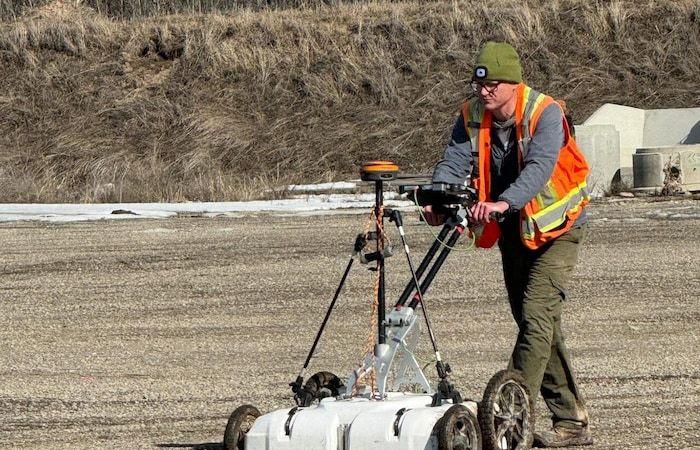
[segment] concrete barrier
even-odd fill
[[[691,144],[690,140],[698,139],[698,135],[691,139],[690,138],[694,128],[700,121],[700,108],[684,108],[680,109],[669,109],[647,110],[645,114],[643,134],[643,145],[639,147],[655,147],[673,145],[681,143],[686,144]]]
[[[596,186],[596,196],[609,189],[610,182],[616,179],[626,181],[620,174],[633,172],[634,187],[641,189],[660,189],[658,182],[658,164],[666,153],[657,148],[669,147],[669,154],[675,154],[680,151],[674,148],[680,144],[700,144],[700,108],[685,108],[646,110],[621,105],[605,104],[593,113],[583,124],[576,127],[579,145],[589,161]],[[611,127],[619,133],[618,141],[616,145],[610,129],[605,127]],[[691,160],[686,161],[685,165],[691,167],[694,156],[688,156]],[[617,163],[613,161],[617,151]],[[633,164],[640,164],[639,170]],[[644,150],[637,153],[637,149]],[[605,167],[599,167],[602,163]]]
[[[700,144],[693,145],[681,145],[645,148],[639,148],[633,158],[634,190],[638,192],[657,192],[665,194],[672,194],[680,192],[691,192],[700,191]]]
[[[603,197],[610,188],[610,183],[620,167],[619,159],[620,149],[620,133],[611,125],[581,125],[575,127],[576,133],[576,142],[586,158],[590,168],[590,173],[587,181],[592,197]]]
[[[682,186],[687,190],[691,192],[695,192],[700,191],[700,144],[692,145],[693,149],[682,149],[680,156],[680,162]]]
[[[612,125],[619,133],[619,156],[618,169],[621,167],[632,167],[632,156],[635,152],[637,148],[644,147],[644,136],[645,110],[621,105],[611,104],[605,104],[593,113],[583,124],[584,126],[597,125]]]

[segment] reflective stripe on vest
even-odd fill
[[[530,123],[533,114],[544,100],[545,100],[546,96],[526,86],[523,93],[524,98],[523,102],[524,106],[522,117],[523,118],[521,127],[522,133],[522,137],[518,142],[519,148],[521,152],[521,157],[524,159],[527,154],[528,149],[531,138]]]
[[[521,228],[522,236],[529,239],[535,238],[535,225],[542,234],[548,232],[560,226],[567,219],[567,214],[573,214],[577,212],[589,198],[586,181],[584,181],[574,188],[563,198],[548,205],[531,216],[521,221]],[[555,200],[553,198],[546,200]]]

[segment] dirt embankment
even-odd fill
[[[281,217],[268,215],[245,218],[141,220],[64,224],[0,223],[1,314],[0,321],[0,448],[97,449],[185,448],[218,449],[228,415],[238,404],[252,402],[265,411],[292,405],[287,384],[296,376],[347,260],[354,234],[362,230],[362,216]],[[698,271],[700,223],[698,201],[653,202],[633,201],[597,203],[590,208],[592,222],[570,290],[564,316],[564,328],[583,393],[587,399],[597,443],[591,450],[696,449],[700,438],[700,336],[697,329],[700,312]],[[498,251],[453,253],[426,296],[442,352],[455,369],[455,381],[465,396],[479,399],[489,377],[506,364],[516,335],[502,284]],[[369,317],[373,274],[361,266],[354,269],[311,368],[345,375],[360,359]],[[406,228],[414,257],[425,252],[431,239],[424,226],[407,215]],[[401,255],[388,261],[389,297],[394,299],[409,277]],[[426,336],[417,355],[425,364],[431,360]],[[539,427],[547,426],[547,416],[539,403]]]
[[[591,2],[587,0],[470,2],[396,2],[255,11],[236,7],[241,2],[217,2],[230,8],[226,13],[161,15],[118,20],[68,1],[28,11],[21,17],[0,22],[0,202],[206,200],[243,199],[262,195],[264,189],[294,181],[323,181],[354,172],[359,162],[377,157],[394,159],[408,170],[429,169],[441,154],[459,104],[466,95],[472,62],[482,41],[501,38],[515,44],[522,56],[528,83],[568,103],[579,121],[606,101],[647,108],[697,106],[700,102],[696,71],[700,64],[700,6],[696,0]],[[98,6],[121,4],[126,16],[136,1],[83,1]]]

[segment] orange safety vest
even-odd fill
[[[569,230],[589,200],[586,181],[589,170],[586,160],[571,135],[565,118],[564,122],[565,142],[559,153],[552,175],[540,192],[520,210],[520,234],[523,242],[529,249],[536,249]],[[472,178],[472,182],[478,193],[479,201],[493,201],[490,196],[491,177],[490,172],[492,112],[485,110],[478,99],[472,99],[462,104],[462,113],[472,146],[473,168],[479,170]],[[536,91],[520,82],[516,91],[517,98],[515,114],[515,126],[520,170],[542,111],[555,101],[552,98]],[[497,223],[489,222],[476,235],[476,246],[484,248],[491,248],[501,234]]]

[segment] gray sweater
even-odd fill
[[[551,104],[543,110],[532,137],[527,154],[523,160],[523,169],[519,169],[516,142],[516,136],[513,118],[504,122],[494,121],[491,136],[491,197],[508,203],[511,211],[518,211],[540,192],[551,176],[565,138],[563,123],[563,113],[557,104]],[[434,168],[433,181],[454,184],[462,184],[472,174],[472,152],[475,156],[478,149],[472,149],[461,113],[454,126],[451,139],[444,152],[444,156]],[[575,222],[575,226],[582,224],[587,220],[585,210]]]

